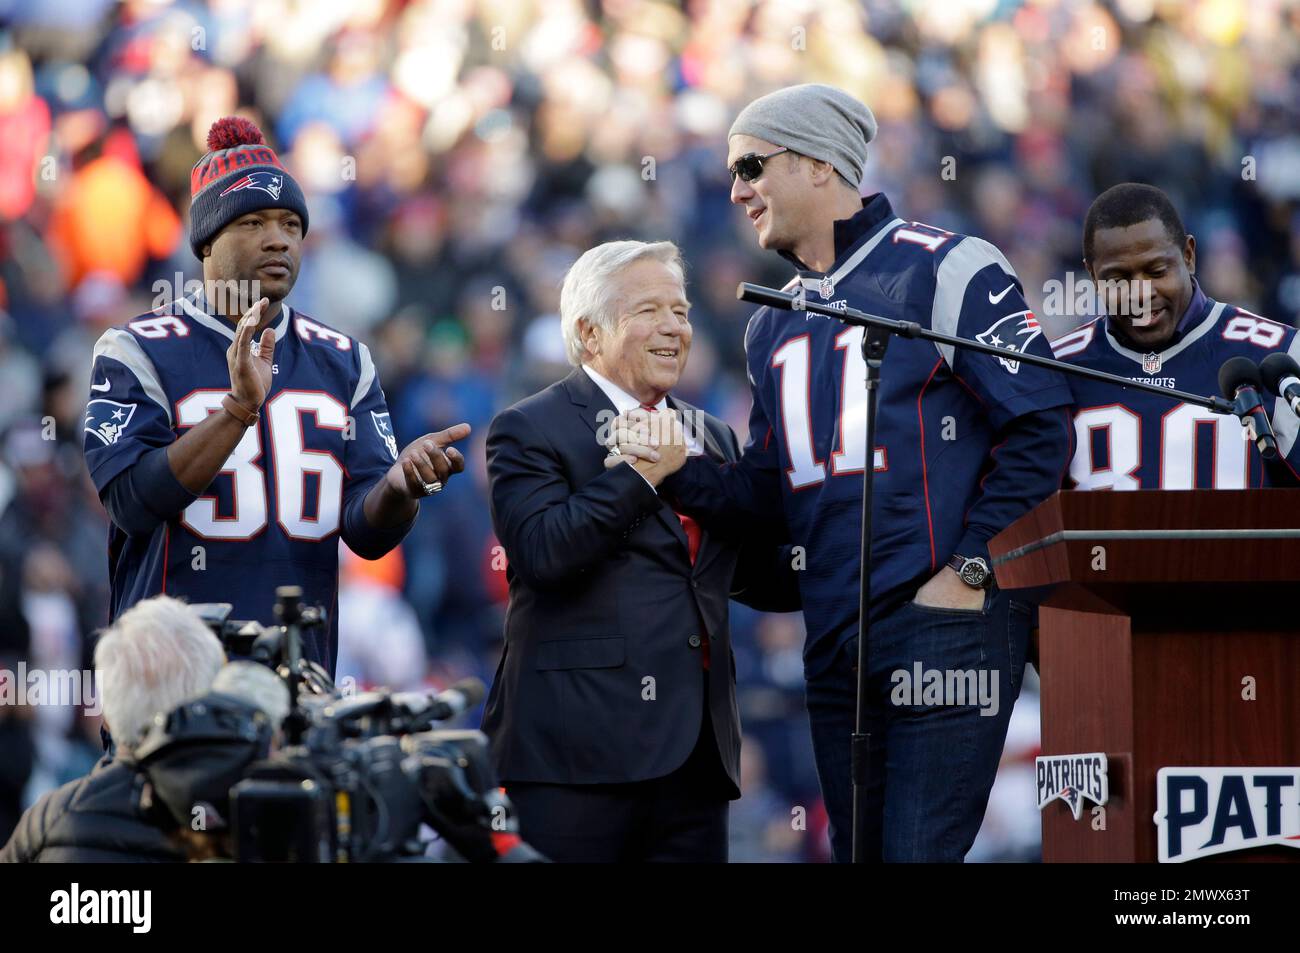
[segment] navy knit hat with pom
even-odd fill
[[[202,259],[202,250],[228,223],[247,213],[267,208],[291,209],[301,217],[303,236],[308,228],[307,208],[302,190],[264,140],[261,132],[255,124],[240,117],[225,117],[215,122],[210,129],[207,139],[208,152],[194,166],[191,173],[191,246],[196,256]]]

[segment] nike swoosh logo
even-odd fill
[[[991,292],[988,293],[988,297],[990,304],[998,304],[1007,293],[1014,288],[1014,284],[1009,286],[996,296]]]
[[[92,391],[101,392],[107,392],[110,388],[110,384],[106,379],[102,384],[96,384],[92,383],[91,388]]]

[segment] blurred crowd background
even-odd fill
[[[565,268],[588,246],[613,238],[674,239],[687,258],[695,343],[680,395],[727,419],[743,435],[749,403],[741,342],[747,311],[733,299],[738,280],[783,285],[789,266],[757,249],[746,218],[728,205],[725,130],[748,100],[785,84],[828,81],[861,97],[880,120],[863,191],[886,191],[900,216],[986,237],[1007,253],[1039,314],[1048,284],[1080,269],[1082,216],[1094,195],[1118,181],[1145,180],[1168,190],[1200,243],[1199,278],[1209,294],[1294,325],[1300,312],[1300,5],[1292,0],[1114,0],[693,0],[680,4],[644,0],[219,0],[169,3],[96,0],[0,0],[0,633],[0,668],[86,669],[95,631],[107,621],[106,518],[85,471],[80,443],[92,348],[101,331],[169,299],[180,282],[202,274],[187,244],[188,177],[213,119],[236,112],[255,120],[309,195],[311,225],[291,305],[370,343],[401,442],[463,420],[474,425],[468,472],[427,504],[401,552],[374,564],[343,554],[340,673],[359,685],[440,685],[468,673],[490,680],[498,655],[506,587],[487,507],[482,438],[495,411],[567,374],[556,313]],[[762,615],[737,606],[734,620],[744,744],[744,798],[732,807],[733,860],[822,861],[828,853],[803,707],[800,615]],[[0,842],[22,805],[90,767],[98,754],[98,721],[75,706],[0,707]],[[1032,774],[1039,729],[1033,674],[1015,711],[1001,774],[972,860],[1035,860],[1039,852]],[[1050,334],[1080,320],[1044,313]]]

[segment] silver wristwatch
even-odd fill
[[[993,584],[993,574],[986,560],[981,557],[967,557],[954,554],[946,565],[956,571],[964,583],[972,588],[987,589]]]

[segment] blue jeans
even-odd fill
[[[866,836],[867,858],[892,862],[962,862],[979,829],[1001,755],[1011,711],[1020,690],[1029,640],[1030,606],[993,591],[981,611],[951,610],[905,604],[871,626],[869,634],[868,731],[871,737]],[[828,818],[835,861],[851,861],[852,800],[851,737],[855,720],[857,637],[846,644],[829,669],[807,683],[807,698],[815,757]]]

